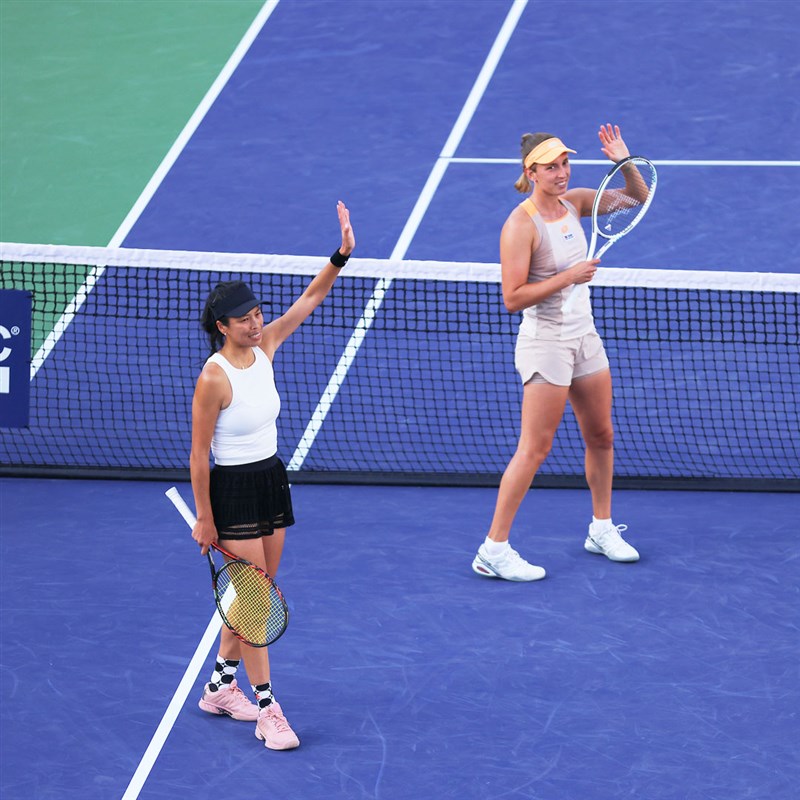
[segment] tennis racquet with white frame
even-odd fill
[[[629,233],[643,218],[650,206],[657,186],[657,172],[654,164],[647,159],[639,156],[630,156],[616,163],[602,180],[594,198],[591,215],[592,225],[592,235],[586,261],[600,257],[617,241]],[[588,292],[589,283],[573,285],[562,307],[562,312],[568,312],[579,296],[579,290]],[[605,240],[595,254],[598,239]]]
[[[217,543],[211,543],[207,555],[212,577],[212,584],[216,605],[223,622],[240,640],[254,647],[264,647],[274,642],[285,632],[289,617],[288,606],[278,586],[266,572],[256,565],[229,552]],[[174,486],[164,492],[192,529],[197,519]],[[211,550],[216,550],[227,559],[222,567],[217,568]]]

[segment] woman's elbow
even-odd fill
[[[190,469],[194,470],[209,465],[210,448],[203,448],[199,446],[193,446],[190,451],[189,458]]]

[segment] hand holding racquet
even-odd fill
[[[586,261],[598,258],[617,241],[628,233],[642,220],[651,203],[657,186],[657,174],[655,166],[647,159],[632,155],[616,163],[604,178],[596,193],[592,208],[592,235]],[[574,284],[561,308],[564,313],[568,312],[578,297],[580,288],[588,290],[588,284]],[[602,237],[605,241],[595,255],[598,237]]]
[[[212,584],[217,608],[224,623],[240,640],[253,647],[263,647],[273,643],[284,633],[288,624],[288,607],[280,590],[271,577],[256,565],[232,554],[217,544],[212,542],[207,554],[212,576]],[[196,523],[196,518],[175,487],[171,487],[165,493],[192,529]],[[217,570],[212,553],[212,548],[225,555],[226,563]]]

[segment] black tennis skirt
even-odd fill
[[[262,461],[245,464],[228,466],[214,465],[210,475],[210,497],[215,524],[220,539],[250,539],[272,534],[276,528],[285,528],[294,525],[294,521],[289,483],[285,467],[279,457],[276,455]]]

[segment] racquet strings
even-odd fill
[[[233,598],[227,608],[222,612],[227,625],[246,641],[257,646],[263,646],[276,640],[283,633],[287,622],[284,602],[275,584],[259,571],[239,561],[228,562],[218,573],[216,580],[216,592],[220,599],[228,593],[233,594]]]
[[[634,159],[611,175],[598,200],[598,229],[601,235],[608,238],[620,236],[631,227],[635,225],[648,208],[648,200],[655,189],[656,181],[655,169],[648,161]]]

